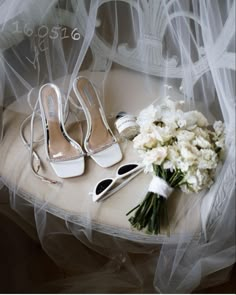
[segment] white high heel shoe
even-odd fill
[[[84,111],[86,117],[87,123],[87,131],[84,143],[84,148],[89,156],[99,165],[104,168],[109,167],[117,163],[122,160],[122,155],[120,147],[108,124],[98,95],[95,89],[92,84],[87,78],[83,77],[79,77],[74,80],[73,87],[75,93]]]
[[[82,149],[80,145],[71,138],[70,138],[65,129],[62,111],[62,107],[61,94],[59,89],[55,84],[49,83],[42,86],[39,91],[39,104],[40,108],[44,134],[45,145],[45,149],[47,157],[54,171],[58,177],[62,178],[66,178],[78,176],[84,173],[84,154]]]

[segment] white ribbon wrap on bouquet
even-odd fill
[[[169,186],[169,184],[163,179],[158,176],[153,176],[153,178],[151,182],[150,181],[149,190],[147,191],[155,193],[167,199],[173,191],[173,188]]]

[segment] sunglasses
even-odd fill
[[[103,200],[107,198],[116,192],[123,187],[131,180],[139,174],[144,168],[144,166],[140,164],[134,163],[129,163],[119,167],[116,172],[116,177],[114,178],[106,178],[98,182],[95,187],[93,193],[93,201],[96,202],[102,199]],[[113,189],[111,191],[111,189],[117,181],[122,179],[123,178],[128,177],[126,176],[131,176],[125,180],[120,184]]]

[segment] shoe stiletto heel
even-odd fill
[[[65,129],[62,111],[62,107],[61,94],[59,88],[53,84],[49,83],[44,85],[40,88],[39,95],[39,103],[44,133],[46,155],[53,169],[58,177],[62,178],[66,178],[78,176],[84,173],[84,154],[82,149],[80,145],[71,138],[70,138]]]
[[[83,77],[79,77],[74,80],[73,87],[75,93],[84,111],[86,117],[87,123],[87,131],[84,143],[84,148],[89,156],[99,165],[104,168],[109,167],[121,161],[122,157],[121,149],[108,124],[98,95],[95,88],[92,84],[87,78]]]

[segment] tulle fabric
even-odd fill
[[[129,232],[95,224],[89,205],[84,201],[81,205],[86,213],[82,220],[71,217],[69,212],[50,211],[50,205],[58,196],[60,188],[55,187],[48,197],[47,202],[40,202],[25,191],[20,191],[21,183],[25,181],[24,174],[18,177],[13,170],[10,182],[4,178],[4,172],[0,170],[0,188],[4,185],[8,186],[12,208],[36,228],[41,245],[46,252],[69,275],[63,280],[49,282],[46,288],[57,287],[61,292],[106,293],[150,293],[154,292],[167,293],[189,293],[198,287],[220,284],[228,278],[230,268],[235,262],[235,189],[234,185],[235,173],[235,1],[193,1],[176,0],[164,1],[101,1],[84,1],[80,0],[62,1],[0,0],[0,133],[4,139],[8,132],[5,124],[2,129],[2,117],[15,101],[23,106],[30,91],[34,90],[33,103],[37,97],[37,90],[45,83],[58,81],[66,99],[71,94],[73,80],[79,73],[85,71],[90,78],[94,80],[94,72],[99,72],[100,79],[96,82],[103,99],[106,89],[106,84],[113,70],[126,71],[141,75],[146,94],[154,101],[159,99],[152,86],[154,77],[158,77],[160,85],[171,85],[173,90],[163,87],[162,97],[173,96],[175,90],[184,99],[186,109],[196,109],[203,112],[211,124],[216,120],[224,120],[226,127],[226,141],[227,149],[224,163],[218,172],[216,181],[209,191],[203,192],[192,204],[192,208],[187,212],[201,211],[201,235],[198,228],[185,235],[188,225],[182,224],[182,233],[167,237],[153,238],[151,242],[145,239],[135,239],[135,235],[129,238]],[[109,118],[113,120],[118,110],[107,101],[102,102]],[[15,166],[23,170],[29,159],[27,151],[19,157]],[[188,205],[183,203],[177,209],[185,213]],[[136,105],[135,97],[130,97],[130,104]],[[1,162],[3,166],[6,154],[1,154]],[[84,121],[83,114],[79,112],[79,120]],[[144,96],[141,105],[146,106]]]

